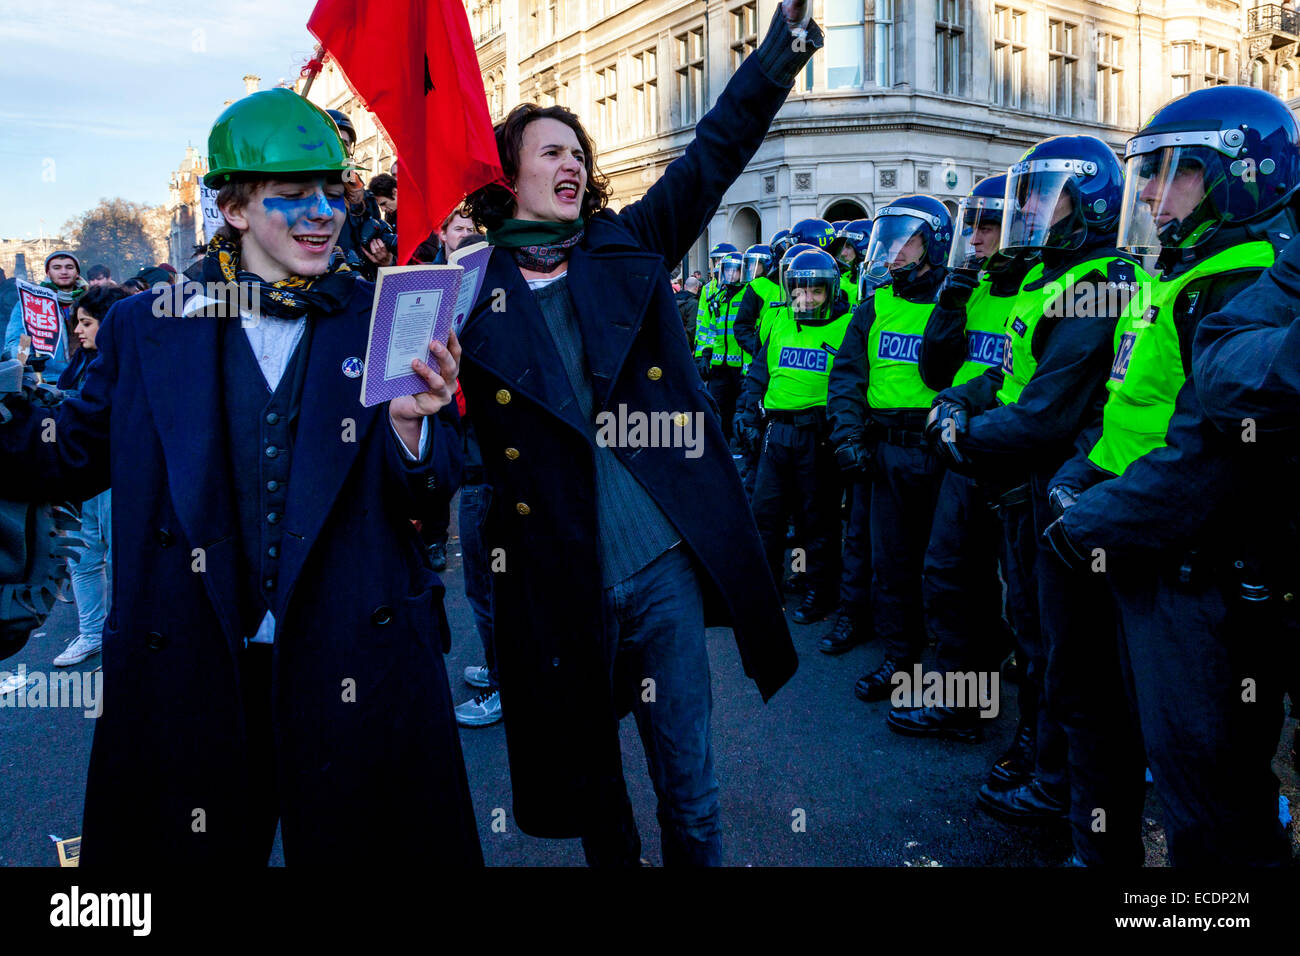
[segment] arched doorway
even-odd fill
[[[864,207],[859,203],[853,200],[842,199],[831,203],[821,217],[830,222],[841,220],[852,220],[869,218]]]
[[[741,207],[736,213],[732,221],[729,233],[730,237],[729,241],[742,251],[750,246],[761,242],[761,219],[758,213],[750,207]]]

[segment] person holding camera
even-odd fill
[[[343,252],[349,267],[371,282],[375,280],[379,267],[395,265],[397,244],[395,229],[383,219],[385,209],[373,191],[366,189],[355,170],[348,170],[344,175],[346,210],[345,222],[336,243]],[[351,158],[356,139],[355,129],[347,115],[337,110],[327,110],[328,115],[334,120],[349,158]],[[394,181],[391,202],[395,213],[395,185]],[[373,184],[383,177],[374,177]]]

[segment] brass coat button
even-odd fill
[[[504,451],[505,456],[509,461],[517,460],[520,456],[520,452],[515,447],[507,447]]]
[[[647,378],[652,381],[657,381],[661,379],[663,373],[661,367],[653,366],[646,371]]]
[[[525,502],[519,502],[516,506],[517,513],[523,516],[529,515],[531,511],[530,507]]]
[[[673,420],[674,424],[679,427],[685,427],[689,422],[689,417],[687,413],[683,412],[674,415]]]
[[[511,393],[505,389],[500,389],[495,393],[495,398],[498,403],[502,405],[506,405],[511,401],[512,397]]]
[[[1289,603],[1294,601],[1295,596],[1293,592],[1288,592],[1283,595],[1283,600]]]

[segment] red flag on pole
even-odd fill
[[[395,148],[401,165],[398,265],[406,263],[417,247],[466,194],[502,176],[478,61],[462,0],[318,0],[307,26],[342,71],[351,88],[373,114]]]

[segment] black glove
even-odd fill
[[[835,459],[845,477],[855,481],[869,481],[873,474],[874,451],[860,437],[854,436],[843,442],[834,449]]]
[[[1080,552],[1070,539],[1064,524],[1064,517],[1058,517],[1044,531],[1042,537],[1047,546],[1053,551],[1066,567],[1076,571],[1084,570],[1088,564],[1088,557]]]
[[[712,349],[704,349],[702,354],[696,357],[697,370],[703,382],[708,382],[711,374],[711,367]]]
[[[925,437],[941,460],[952,466],[959,467],[966,465],[967,460],[958,447],[960,438],[967,433],[968,413],[964,406],[959,403],[951,401],[941,401],[932,408],[927,419],[924,433]]]
[[[752,424],[747,421],[738,421],[736,425],[736,438],[738,447],[746,454],[753,455],[759,450],[762,438],[762,432]]]
[[[1080,493],[1077,489],[1068,485],[1055,485],[1048,489],[1048,502],[1054,516],[1058,518],[1067,510],[1075,504]]]
[[[940,308],[948,310],[964,309],[979,280],[977,271],[965,269],[954,269],[949,271],[940,287],[937,300]]]

